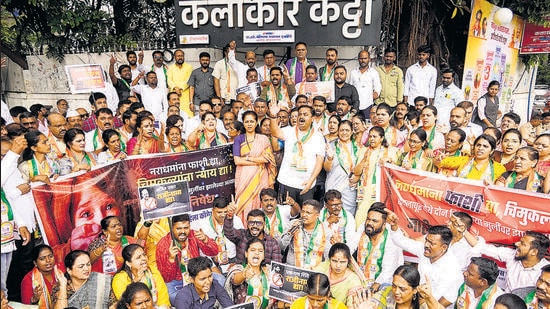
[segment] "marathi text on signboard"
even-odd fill
[[[324,0],[262,0],[246,2],[239,0],[179,0],[175,0],[176,14],[176,30],[178,37],[185,35],[209,35],[211,44],[222,46],[232,40],[247,43],[289,43],[279,35],[273,36],[263,35],[260,40],[250,31],[260,31],[265,34],[283,30],[295,30],[295,41],[304,41],[311,45],[378,45],[382,11],[382,1],[364,0],[345,1],[341,0],[328,1]],[[316,33],[323,33],[323,35],[311,35]],[[246,28],[247,33],[246,38],[244,33]]]

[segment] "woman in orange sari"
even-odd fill
[[[235,186],[237,209],[236,213],[243,221],[250,210],[254,209],[261,208],[259,194],[262,189],[269,187],[273,187],[277,171],[276,164],[269,138],[264,135],[256,133],[257,123],[257,114],[253,111],[246,111],[242,117],[246,132],[235,137],[233,147],[234,161],[236,165]]]

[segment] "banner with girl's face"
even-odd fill
[[[147,194],[154,194],[158,202],[158,197],[162,198],[161,202],[156,204],[155,209],[145,213],[147,219],[166,217],[189,211],[192,221],[209,215],[214,198],[221,195],[230,196],[234,193],[234,166],[231,149],[232,145],[226,145],[204,150],[173,154],[159,154],[138,156],[94,169],[88,172],[32,188],[37,208],[37,216],[44,239],[54,250],[57,261],[61,261],[68,252],[78,249],[86,250],[91,241],[100,235],[102,231],[100,223],[104,217],[113,215],[119,217],[124,227],[124,235],[134,235],[135,226],[142,218],[143,211],[142,207],[143,189],[147,188]]]

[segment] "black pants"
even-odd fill
[[[288,191],[289,196],[293,199],[300,205],[302,205],[304,201],[315,198],[314,197],[314,188],[312,188],[304,194],[302,195],[299,193],[303,190],[301,189],[295,188],[283,185],[283,184],[279,183],[279,195],[284,199],[286,196]]]
[[[7,285],[10,301],[14,301],[21,302],[21,283],[24,277],[34,266],[32,255],[34,247],[42,243],[42,239],[35,239],[34,233],[31,233],[31,239],[27,245],[23,246],[21,240],[15,240],[17,250],[13,252],[12,260],[8,274],[7,281]]]

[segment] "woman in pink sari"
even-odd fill
[[[240,216],[243,221],[250,210],[261,208],[260,204],[259,193],[262,189],[269,187],[273,187],[276,175],[276,165],[270,141],[268,137],[264,135],[256,133],[257,125],[257,114],[253,111],[246,111],[242,117],[246,133],[235,137],[233,147],[234,161],[236,165],[235,185],[237,209],[236,214]]]

